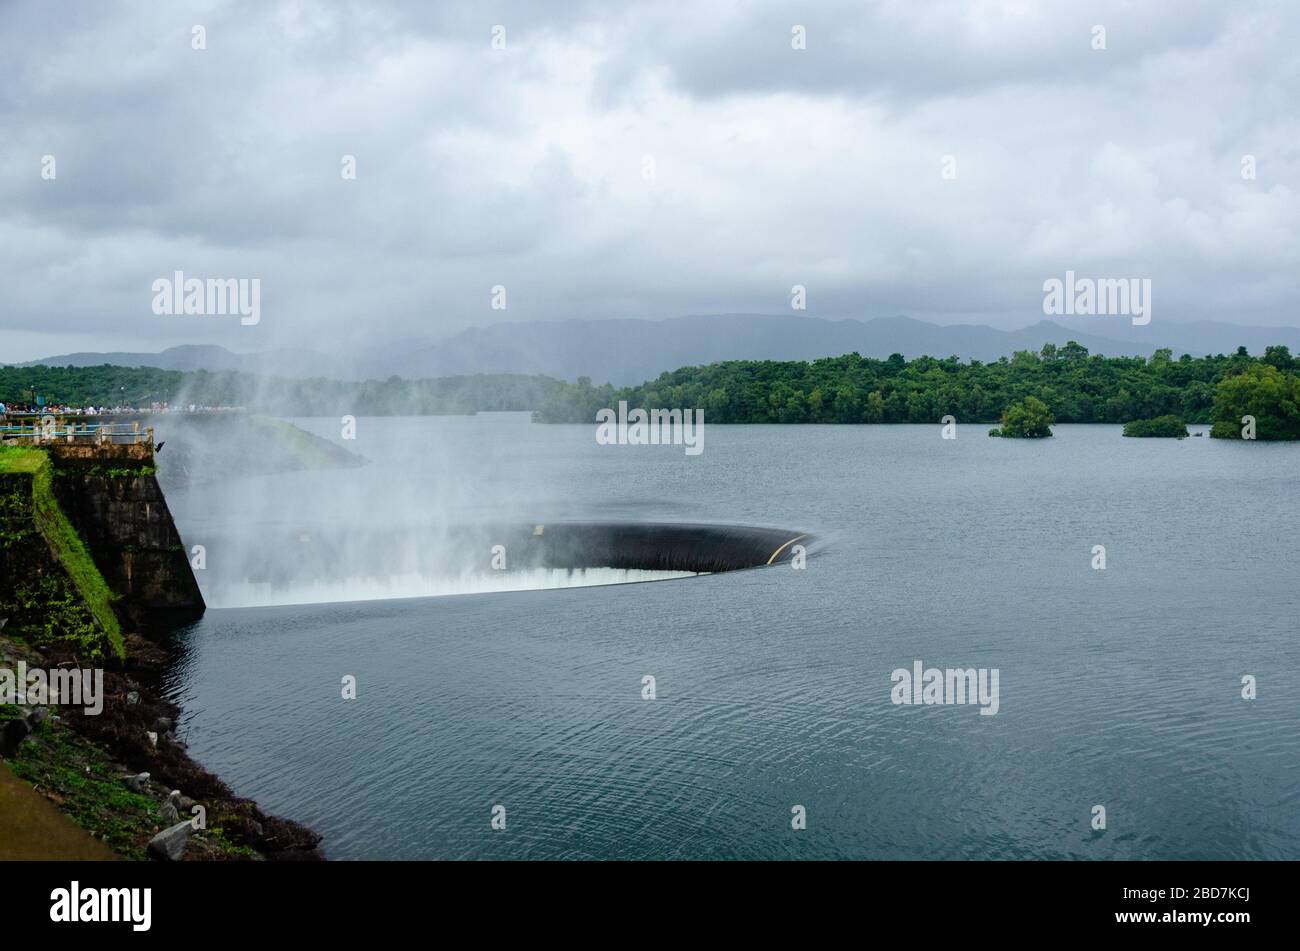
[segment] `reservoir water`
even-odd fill
[[[329,858],[1297,858],[1300,852],[1300,640],[1297,636],[1298,446],[1121,438],[1119,426],[1059,426],[1050,441],[993,440],[974,423],[943,441],[939,426],[709,426],[704,454],[686,457],[680,446],[599,446],[592,426],[536,426],[520,413],[471,417],[360,419],[353,449],[371,460],[364,469],[295,473],[168,491],[186,545],[213,543],[200,581],[211,606],[203,620],[180,633],[168,691],[186,710],[182,731],[193,755],[241,794],[318,830]],[[469,519],[744,523],[818,533],[805,570],[779,567],[642,583],[469,593],[474,581],[431,578],[421,570],[445,525]],[[890,673],[921,660],[926,667],[998,669],[998,714],[967,705],[894,705]],[[337,441],[337,420],[294,421]],[[357,700],[341,699],[343,676],[356,677]],[[793,806],[806,807],[807,829],[791,829]],[[1094,805],[1106,807],[1106,830],[1091,828]],[[1106,546],[1106,570],[1093,570],[1094,545]],[[1257,678],[1257,699],[1242,699],[1245,676]],[[506,829],[491,828],[496,805],[505,806]],[[645,676],[654,676],[656,699],[642,699]]]

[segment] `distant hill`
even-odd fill
[[[1071,318],[1040,322],[1012,332],[971,324],[944,326],[904,317],[835,321],[805,316],[735,314],[681,317],[662,320],[599,319],[499,324],[467,329],[440,340],[410,340],[343,360],[304,350],[280,350],[238,355],[218,346],[180,346],[157,353],[75,353],[31,362],[57,366],[110,364],[182,370],[236,370],[289,377],[384,378],[395,375],[409,379],[490,373],[540,374],[572,380],[586,375],[598,383],[635,384],[676,368],[733,359],[805,360],[854,352],[879,359],[897,352],[910,359],[922,355],[991,361],[1024,350],[1076,340],[1097,354],[1149,356],[1159,346],[1198,355],[1233,352],[1241,344],[1257,355],[1269,344],[1285,344],[1300,353],[1300,328],[1247,327],[1211,321],[1133,327],[1127,320],[1114,318]]]
[[[1155,347],[1123,343],[1069,331],[1046,322],[1013,333],[975,325],[942,326],[904,317],[835,321],[809,317],[738,314],[673,318],[660,321],[615,319],[503,324],[465,330],[429,347],[405,348],[393,372],[400,376],[469,373],[474,368],[492,366],[511,373],[542,373],[570,380],[583,376],[620,385],[640,382],[679,367],[735,359],[807,360],[853,352],[882,359],[897,351],[907,357],[957,355],[964,359],[994,360],[1020,349],[1039,349],[1046,342],[1065,343],[1069,338],[1108,354],[1149,354]]]
[[[648,380],[669,369],[732,359],[806,360],[855,352],[863,356],[883,358],[897,352],[910,359],[923,355],[992,361],[1023,349],[1039,350],[1046,343],[1063,344],[1072,339],[1105,356],[1148,356],[1161,346],[1198,355],[1233,352],[1241,344],[1258,354],[1269,344],[1283,343],[1300,352],[1300,329],[1247,327],[1211,322],[1139,327],[1117,318],[1075,318],[1037,323],[1011,332],[980,325],[938,325],[905,317],[836,321],[800,316],[738,314],[682,317],[659,321],[614,319],[500,324],[468,329],[428,346],[410,341],[385,363],[383,372],[405,377],[497,372],[548,375],[570,380],[586,375],[595,381],[626,385]]]
[[[126,367],[151,367],[164,370],[187,371],[201,370],[216,371],[235,371],[291,377],[312,377],[351,378],[355,372],[346,364],[313,351],[280,349],[259,353],[239,354],[217,345],[181,345],[157,353],[141,352],[78,352],[53,356],[18,364],[25,367],[34,365],[87,367],[107,364]]]

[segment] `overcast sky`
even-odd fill
[[[722,312],[790,313],[791,285],[807,286],[807,315],[837,318],[901,315],[1017,327],[1042,319],[1043,281],[1071,269],[1082,276],[1151,278],[1154,322],[1210,318],[1249,324],[1300,324],[1300,4],[1293,2],[902,2],[573,4],[539,3],[0,2],[0,362],[77,350],[156,349],[207,341],[242,351],[289,345],[328,350],[441,335],[486,322],[574,317],[661,317]],[[151,283],[180,269],[188,276],[261,279],[261,321],[154,315]],[[491,309],[493,285],[506,286],[506,310]],[[356,180],[341,176],[343,155],[356,156]],[[806,50],[792,49],[794,26],[805,27]],[[1255,178],[1242,177],[1243,156],[1254,156]],[[194,49],[194,26],[203,26],[207,49]],[[956,178],[944,178],[944,155],[955,159]],[[504,27],[505,50],[492,48],[496,26]]]

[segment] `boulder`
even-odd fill
[[[179,820],[180,814],[178,807],[178,802],[181,796],[179,790],[173,790],[166,801],[164,801],[160,808],[160,814],[164,823],[175,823]]]
[[[148,855],[152,858],[167,861],[178,861],[182,859],[188,842],[188,838],[191,827],[190,822],[186,820],[177,823],[160,832],[149,841],[147,848]]]

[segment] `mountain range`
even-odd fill
[[[585,376],[597,383],[636,384],[678,367],[735,359],[807,360],[853,352],[882,359],[897,351],[909,359],[923,355],[992,361],[1017,351],[1075,340],[1095,354],[1145,356],[1162,347],[1197,355],[1234,352],[1241,345],[1258,354],[1268,345],[1283,344],[1300,353],[1300,328],[1247,326],[1207,321],[1135,327],[1122,318],[1072,318],[1041,322],[1013,331],[972,324],[938,325],[902,316],[836,321],[804,316],[731,314],[669,318],[664,320],[598,319],[505,323],[467,329],[437,341],[410,339],[346,358],[298,348],[240,354],[215,345],[184,345],[157,352],[80,352],[48,357],[24,365],[85,366],[108,364],[179,370],[234,370],[267,375],[345,379],[422,378],[483,373],[543,374],[569,380]]]

